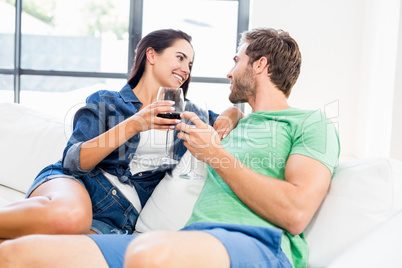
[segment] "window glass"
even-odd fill
[[[15,0],[0,0],[0,68],[14,68],[14,44],[15,22]]]
[[[225,77],[232,66],[232,59],[236,52],[238,1],[218,1],[196,0],[174,0],[170,1],[162,0],[144,0],[143,23],[143,36],[156,29],[167,28],[179,29],[190,35],[193,39],[192,43],[195,51],[195,59],[192,74],[193,76],[214,77]]]
[[[87,78],[67,77],[43,76],[33,76],[23,75],[21,78],[21,84],[20,103],[24,105],[28,106],[49,114],[52,114],[59,117],[66,117],[71,118],[75,111],[85,103],[87,97],[94,92],[105,89],[109,90],[118,91],[126,84],[126,79],[120,79]],[[47,87],[43,87],[40,85],[47,85]],[[69,88],[65,87],[69,84]]]
[[[204,83],[191,82],[188,90],[187,97],[189,100],[193,100],[199,103],[205,102],[207,105],[207,109],[219,114],[228,107],[234,105],[229,101],[228,97],[230,93],[230,88],[229,84]]]
[[[13,76],[11,75],[1,75],[0,73],[0,103],[10,103],[14,102],[14,97],[13,80]]]
[[[130,1],[111,0],[25,0],[22,3],[22,27],[21,68],[26,69],[53,70],[62,71],[114,72],[119,73],[126,73],[128,66],[128,33]]]

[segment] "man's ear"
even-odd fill
[[[150,64],[154,64],[155,62],[155,57],[156,53],[154,49],[152,47],[148,47],[150,48],[147,48],[146,53],[147,60],[148,60]]]
[[[265,72],[266,68],[268,68],[268,64],[267,59],[266,57],[261,57],[260,59],[254,62],[253,66],[256,73],[257,74],[261,74],[259,73]]]

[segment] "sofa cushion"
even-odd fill
[[[13,202],[16,202],[21,200],[24,199],[25,195],[25,193],[16,190],[8,187],[6,186],[0,185],[0,206],[3,206],[9,204]]]
[[[402,267],[402,258],[400,258],[402,246],[402,212],[400,212],[382,224],[381,224],[359,241],[355,243],[332,262],[327,268],[351,268],[362,267],[367,268],[398,267]]]
[[[334,176],[329,191],[322,204],[310,223],[305,232],[306,237],[310,250],[309,261],[308,263],[309,267],[325,267],[341,253],[354,243],[368,234],[377,226],[390,218],[402,209],[402,163],[396,160],[379,158],[370,158],[350,161],[339,165],[335,170]]]
[[[1,171],[0,176],[0,185],[5,185],[22,192],[26,192],[36,175],[46,166],[59,160],[62,156],[62,152],[71,133],[71,127],[64,124],[63,120],[55,118],[19,104],[9,103],[0,103],[0,134],[1,132],[0,147],[2,152],[0,155]]]
[[[166,174],[166,175],[157,186],[142,210],[136,224],[136,232],[144,232],[152,230],[177,230],[183,227],[191,215],[192,210],[194,205],[203,186],[205,179],[197,180],[189,180],[180,178],[178,175],[189,172],[191,155],[188,150],[183,156],[180,162],[173,171],[172,174]],[[200,175],[206,176],[206,164],[197,160],[195,170]]]

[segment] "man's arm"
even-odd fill
[[[228,185],[243,203],[261,217],[278,226],[286,230],[293,235],[300,234],[308,224],[322,201],[328,189],[331,177],[329,169],[322,163],[314,159],[301,155],[291,155],[287,162],[285,170],[285,180],[276,179],[255,172],[247,167],[225,150],[221,149],[220,153],[215,153],[216,159],[221,159],[220,164],[215,160],[212,166],[218,174]]]
[[[205,124],[199,123],[196,128],[189,128],[184,124],[180,124],[176,127],[184,132],[179,134],[179,138],[184,139],[184,143],[191,153],[215,169],[218,174],[228,185],[243,203],[260,216],[270,222],[286,230],[293,235],[299,234],[304,230],[322,201],[328,189],[331,177],[331,172],[325,165],[318,161],[309,157],[295,154],[290,156],[286,164],[285,173],[285,180],[278,179],[259,174],[248,168],[227,151],[222,148],[219,137],[217,133],[206,129]],[[208,144],[210,146],[201,146]]]

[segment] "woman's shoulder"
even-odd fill
[[[101,89],[89,95],[86,100],[88,104],[89,103],[110,102],[112,99],[121,98],[121,97],[118,91],[109,90],[103,89]]]
[[[93,93],[88,96],[88,99],[95,98],[107,98],[111,97],[115,98],[116,97],[120,97],[119,93],[118,91],[114,91],[105,89],[101,89]]]

